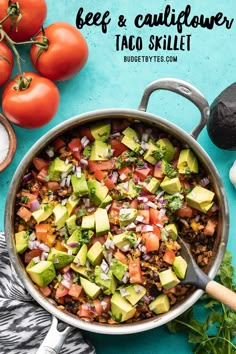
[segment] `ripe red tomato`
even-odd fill
[[[36,34],[41,28],[45,20],[47,13],[47,6],[45,0],[9,0],[0,0],[0,19],[3,19],[8,13],[9,9],[16,9],[16,16],[8,18],[3,24],[3,28],[9,35],[12,40],[19,42],[28,40]],[[17,10],[17,3],[20,6]],[[12,28],[12,26],[12,19],[14,24]]]
[[[5,42],[1,41],[0,44],[0,86],[3,86],[9,79],[11,75],[14,63],[14,58],[12,53],[10,49]]]
[[[32,45],[30,52],[31,60],[36,70],[44,76],[52,80],[61,81],[69,79],[79,72],[84,66],[88,57],[88,48],[87,43],[82,34],[75,27],[70,24],[62,22],[56,22],[44,29],[48,42],[48,48],[41,53],[38,58],[39,45]],[[36,40],[42,42],[43,40],[43,34],[41,31],[35,39]]]
[[[2,94],[2,109],[7,118],[13,123],[24,128],[37,128],[43,126],[51,120],[57,111],[59,103],[59,91],[56,85],[51,81],[32,72],[28,72],[24,74],[25,79],[31,80],[29,87],[23,90],[16,89],[17,85],[16,80],[19,80],[19,76],[16,77],[9,82],[5,87]]]

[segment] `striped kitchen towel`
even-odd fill
[[[0,354],[35,354],[47,333],[51,324],[52,316],[39,306],[26,291],[20,282],[16,274],[11,266],[6,246],[4,234],[0,232]],[[95,349],[91,344],[87,343],[78,329],[74,329],[68,336],[61,350],[61,354],[95,354]]]

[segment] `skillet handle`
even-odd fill
[[[159,90],[168,90],[176,93],[186,98],[192,102],[199,110],[201,114],[201,118],[199,123],[193,130],[190,134],[195,140],[206,124],[209,117],[210,111],[209,105],[207,101],[200,91],[194,87],[194,86],[187,82],[179,79],[171,78],[163,78],[165,79],[160,79],[152,82],[148,85],[143,94],[138,110],[146,111],[148,103],[150,96],[154,91]]]
[[[61,332],[57,330],[58,321],[56,317],[53,317],[51,326],[45,338],[40,347],[36,353],[37,354],[56,354],[60,353],[60,349],[61,349],[67,336],[71,331],[72,327],[68,326],[62,331]]]

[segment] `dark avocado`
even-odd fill
[[[236,83],[234,83],[226,88],[223,92],[218,95],[211,105],[210,110],[210,117],[207,124],[207,130],[210,138],[215,145],[220,148],[226,150],[236,150]]]

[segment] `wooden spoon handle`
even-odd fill
[[[236,312],[236,293],[235,293],[229,289],[218,283],[212,280],[207,284],[205,291],[214,298],[226,305],[234,311]]]

